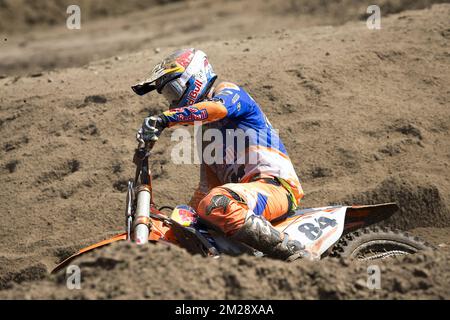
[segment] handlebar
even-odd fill
[[[159,137],[155,136],[154,135],[154,139],[149,141],[145,141],[142,136],[140,132],[139,131],[136,135],[136,140],[138,141],[138,145],[135,151],[135,156],[134,154],[133,162],[137,165],[147,157],[154,146]],[[155,127],[157,123],[157,122],[156,118],[152,124],[151,122],[151,126]]]

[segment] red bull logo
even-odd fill
[[[174,208],[174,209],[171,216],[171,219],[178,222],[179,223],[184,226],[189,226],[196,222],[196,220],[197,220],[195,211],[190,207],[186,205],[179,205]]]
[[[203,84],[200,80],[197,79],[195,82],[195,88],[190,92],[189,93],[187,99],[187,105],[192,105],[195,103]]]

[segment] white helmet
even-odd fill
[[[133,91],[139,95],[143,95],[151,91],[156,90],[166,98],[172,108],[188,106],[203,100],[211,88],[217,77],[208,61],[206,54],[202,50],[190,49],[184,49],[175,51],[154,67],[150,77],[146,80],[132,87]]]

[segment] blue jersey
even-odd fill
[[[272,126],[260,107],[244,89],[232,83],[224,82],[216,87],[209,99],[193,105],[189,107],[170,110],[164,113],[169,122],[169,126],[181,123],[192,123],[196,121],[201,121],[203,125],[203,144],[202,155],[203,165],[208,167],[207,171],[209,175],[213,174],[218,184],[235,183],[240,182],[245,183],[257,178],[271,177],[278,178],[291,193],[297,203],[303,195],[301,186],[290,159],[277,131]],[[202,177],[202,180],[211,180],[210,177]],[[210,187],[204,185],[205,189]]]

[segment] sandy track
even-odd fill
[[[125,181],[134,174],[131,159],[134,146],[134,132],[145,115],[166,108],[160,97],[138,98],[128,88],[179,41],[191,42],[206,51],[222,79],[234,81],[244,86],[262,106],[272,123],[279,129],[306,191],[304,206],[317,206],[332,203],[367,203],[398,201],[403,210],[389,224],[405,229],[413,229],[436,244],[449,245],[450,159],[449,125],[450,81],[449,23],[450,5],[435,5],[430,9],[402,12],[384,19],[381,31],[368,31],[363,21],[353,21],[341,26],[307,26],[290,19],[283,28],[260,23],[262,31],[249,34],[230,31],[224,40],[212,40],[219,34],[217,29],[194,31],[191,39],[178,32],[166,42],[156,42],[162,51],[155,54],[153,46],[137,52],[82,64],[92,59],[89,37],[79,39],[87,48],[74,68],[45,71],[34,76],[8,76],[0,80],[0,128],[3,149],[0,155],[0,177],[4,187],[0,191],[0,285],[2,297],[23,297],[29,287],[32,297],[47,297],[54,288],[61,297],[71,296],[54,277],[46,280],[42,292],[34,281],[44,277],[52,266],[78,248],[121,229]],[[292,266],[273,261],[274,277],[293,276],[291,287],[310,286],[302,293],[280,289],[279,297],[364,297],[364,289],[350,289],[349,279],[360,276],[361,267],[347,262],[324,262],[312,267],[318,273],[308,278],[298,275],[312,266],[306,263]],[[405,288],[399,291],[391,285],[375,297],[448,297],[448,252],[443,248],[441,253],[419,260],[431,273],[425,277],[431,286],[416,284],[413,265],[420,262],[406,259],[386,267],[388,277],[402,276]],[[176,166],[170,162],[170,137],[167,133],[156,148],[154,164],[156,203],[173,205],[186,202],[197,182],[197,169],[193,166]],[[120,276],[123,269],[117,269],[117,282],[112,281],[113,287],[99,290],[100,284],[93,278],[106,276],[100,263],[94,263],[91,289],[83,290],[82,297],[165,297],[176,291],[131,295],[135,279]],[[146,254],[119,246],[110,248],[106,254],[130,267],[139,255],[146,259]],[[244,258],[240,259],[224,258],[224,267],[241,279],[244,268],[234,268],[235,263],[249,263],[252,270],[257,270],[261,261]],[[344,274],[343,279],[331,283],[328,295],[320,295],[320,276],[338,272]],[[219,282],[204,290],[208,295],[219,289],[217,297],[238,298],[241,293],[229,293],[229,282]],[[180,255],[180,261],[190,258],[176,250],[149,249],[148,258],[168,259]],[[28,74],[28,66],[11,65],[7,72],[19,70]],[[35,57],[25,49],[15,62]],[[121,283],[125,286],[123,294],[117,295],[113,292]],[[195,263],[209,266],[205,261],[195,256]],[[89,259],[101,260],[103,253],[97,253]],[[177,297],[189,297],[189,293],[181,292]],[[255,287],[252,297],[259,297]],[[129,285],[123,284],[124,279],[130,279]],[[182,266],[174,264],[172,271]]]
[[[67,290],[66,285],[66,276],[64,272],[55,277],[37,282],[16,284],[8,290],[0,291],[0,298],[46,299],[267,299],[412,299],[449,299],[448,287],[450,282],[450,255],[429,254],[412,256],[388,262],[377,263],[381,273],[381,289],[371,290],[367,288],[367,268],[374,264],[362,263],[353,263],[343,260],[324,260],[320,262],[298,261],[290,264],[272,260],[247,256],[239,257],[225,257],[215,260],[191,255],[179,248],[160,245],[151,245],[144,248],[120,243],[81,258],[77,262],[82,271],[82,279],[81,290]]]

